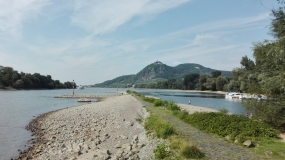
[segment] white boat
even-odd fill
[[[242,98],[242,94],[234,92],[230,92],[226,94],[226,98]]]
[[[77,88],[80,89],[84,89],[84,86],[81,85]]]

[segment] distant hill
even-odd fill
[[[94,87],[124,87],[128,84],[130,86],[134,84],[147,83],[153,82],[174,78],[180,81],[186,76],[186,75],[195,73],[200,74],[206,74],[211,75],[212,72],[217,70],[205,67],[201,65],[193,63],[190,63],[180,64],[174,67],[173,67],[166,65],[159,61],[153,62],[155,63],[150,64],[143,69],[141,71],[134,75],[126,75],[118,77],[114,79],[103,82],[104,83],[95,84]],[[232,76],[230,71],[221,71],[222,75],[228,77]]]

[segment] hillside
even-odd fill
[[[94,87],[125,87],[128,85],[130,86],[134,84],[145,83],[155,82],[172,78],[176,79],[180,82],[186,75],[195,73],[200,74],[206,74],[211,75],[212,72],[217,70],[209,68],[208,68],[198,64],[192,63],[190,63],[180,64],[174,67],[169,66],[162,63],[158,61],[155,62],[151,64],[150,64],[143,69],[141,71],[134,75],[126,75],[118,77],[114,79],[103,82],[104,83],[95,84]],[[230,77],[232,72],[228,71],[221,71],[223,76]]]

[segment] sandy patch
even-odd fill
[[[189,114],[192,114],[196,112],[217,112],[219,111],[214,109],[203,107],[198,106],[183,104],[177,104],[180,108],[185,110],[189,112]]]

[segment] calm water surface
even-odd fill
[[[77,106],[83,104],[77,102],[77,99],[61,99],[53,98],[57,95],[61,95],[72,94],[72,90],[68,89],[69,90],[41,90],[19,91],[0,91],[0,160],[6,160],[11,158],[15,158],[18,154],[18,149],[23,150],[27,147],[24,146],[27,145],[27,141],[32,138],[31,133],[25,129],[26,125],[33,119],[41,114],[51,111],[65,108]],[[114,89],[100,89],[89,89],[79,90],[75,89],[75,94],[85,95],[86,94],[100,94],[98,95],[115,93],[118,90]],[[126,90],[119,89],[119,92]]]
[[[0,91],[0,159],[7,160],[5,159],[15,158],[19,153],[18,149],[22,150],[26,149],[27,142],[32,138],[31,133],[25,129],[29,122],[36,117],[44,113],[51,111],[65,108],[78,106],[82,104],[77,102],[77,99],[57,99],[52,97],[60,95],[72,94],[72,90],[32,90],[30,91]],[[244,114],[245,112],[243,105],[239,102],[229,101],[225,99],[223,95],[211,94],[193,93],[156,90],[144,90],[136,89],[134,90],[142,94],[155,96],[165,100],[169,100],[178,103],[188,104],[188,101],[191,100],[191,104],[206,107],[217,109],[224,108],[228,109],[230,113],[237,114]],[[99,95],[116,93],[117,89],[88,88],[83,90],[75,90],[75,94],[84,95],[93,94],[97,94]],[[127,89],[118,89],[118,92],[123,92]]]
[[[136,89],[135,91],[144,95],[148,95],[158,97],[164,100],[172,101],[176,103],[188,104],[189,100],[191,101],[191,105],[206,107],[215,109],[219,110],[220,109],[226,109],[232,114],[237,114],[244,115],[246,114],[246,110],[245,110],[241,100],[235,99],[225,99],[225,95],[220,94],[204,93],[188,92],[170,91],[154,90]]]

